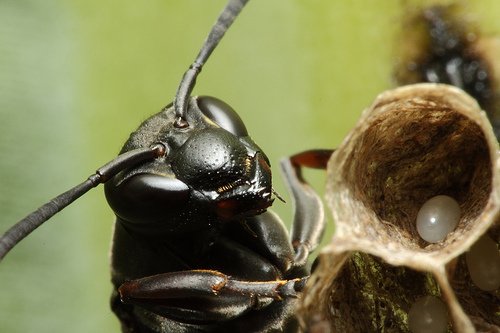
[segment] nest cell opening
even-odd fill
[[[478,124],[435,97],[424,100],[407,100],[391,103],[390,110],[376,113],[368,119],[368,125],[356,140],[353,151],[344,168],[344,176],[356,199],[362,202],[365,207],[374,212],[377,218],[371,221],[382,225],[371,227],[387,237],[399,237],[399,241],[410,247],[425,248],[429,250],[440,248],[453,240],[454,234],[469,230],[488,202],[492,184],[492,164],[487,141],[483,132]],[[444,241],[432,247],[418,235],[415,223],[418,211],[424,202],[435,195],[449,195],[460,204],[461,216],[457,227]]]
[[[421,296],[433,296],[441,298],[440,286],[430,273],[422,273],[403,266],[391,266],[378,257],[361,252],[352,252],[344,265],[335,280],[335,288],[331,289],[330,300],[330,308],[327,316],[335,332],[409,332],[408,321],[408,313],[411,307]]]

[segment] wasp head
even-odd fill
[[[267,157],[249,136],[243,123],[237,114],[226,104],[219,100],[209,97],[199,97],[196,102],[208,121],[217,125],[193,130],[186,142],[172,153],[171,160],[172,170],[178,179],[182,181],[213,203],[217,214],[220,218],[227,220],[260,213],[272,204],[272,187],[270,163]]]

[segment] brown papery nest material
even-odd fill
[[[475,100],[458,88],[435,84],[415,84],[388,91],[378,96],[370,108],[364,112],[358,124],[336,151],[329,162],[326,199],[336,224],[336,230],[330,244],[320,253],[319,262],[307,286],[300,310],[303,327],[331,327],[331,332],[408,332],[407,314],[410,307],[420,296],[431,295],[439,297],[447,304],[450,319],[449,330],[456,332],[493,331],[500,332],[500,305],[499,291],[489,292],[481,291],[472,284],[465,265],[464,253],[482,234],[487,233],[498,243],[500,239],[500,225],[498,216],[500,192],[498,145],[486,116],[480,109]],[[458,227],[441,242],[430,244],[421,239],[417,232],[415,223],[417,212],[426,200],[440,194],[452,196],[458,201],[462,212]]]

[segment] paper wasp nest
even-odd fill
[[[448,331],[461,332],[500,332],[500,290],[485,291],[478,288],[471,279],[465,257],[466,251],[485,233],[498,245],[500,238],[500,182],[498,144],[486,115],[479,107],[475,100],[461,90],[450,86],[433,84],[415,84],[388,91],[378,96],[370,108],[364,112],[358,124],[332,156],[327,169],[327,202],[336,224],[336,230],[330,244],[320,254],[318,263],[305,291],[300,310],[304,326],[311,332],[409,332],[408,313],[412,305],[422,296],[433,295],[442,300],[446,306],[448,314]],[[420,208],[429,198],[442,194],[453,197],[460,205],[460,219],[456,228],[442,241],[435,243],[425,242],[417,232],[415,221]]]

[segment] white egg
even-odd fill
[[[408,323],[410,331],[414,333],[440,333],[445,332],[448,326],[448,320],[447,309],[444,303],[438,298],[434,296],[425,296],[420,298],[413,304],[408,313]]]
[[[483,235],[469,250],[466,254],[466,261],[472,282],[479,288],[486,291],[494,291],[500,287],[500,253],[496,243],[487,235]]]
[[[446,195],[439,195],[434,197],[433,197],[424,203],[417,214],[416,224],[419,235],[426,241],[432,243],[438,242],[444,239],[450,232],[454,230],[458,223],[460,218],[460,207],[456,200]]]

